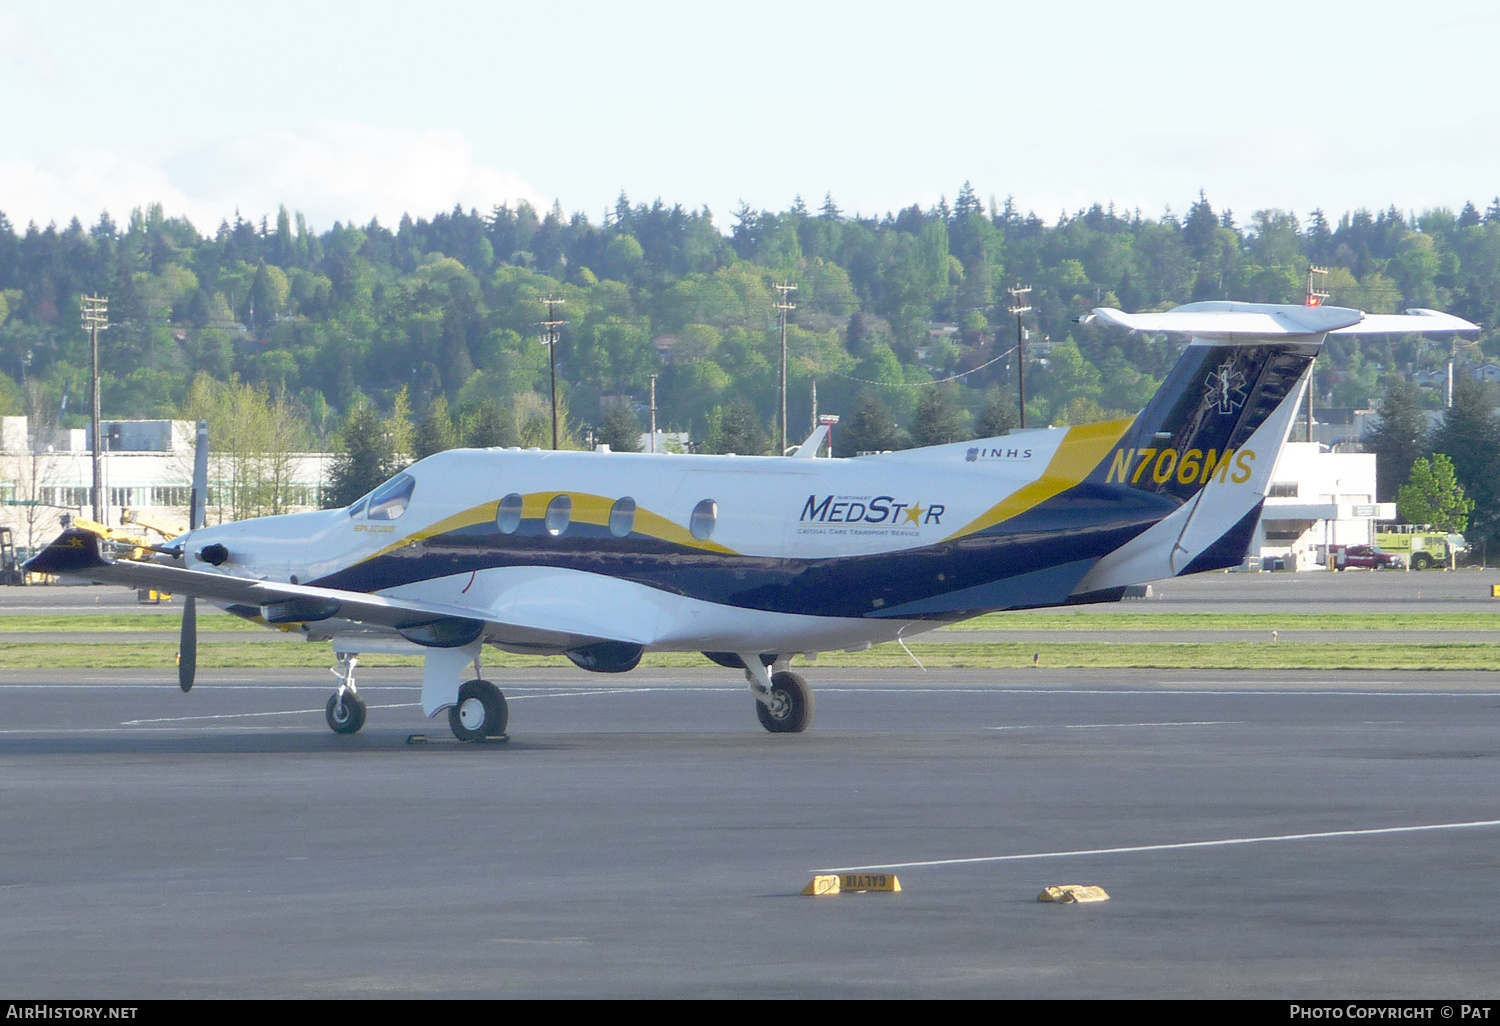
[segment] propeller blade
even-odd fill
[[[178,659],[178,673],[180,689],[184,692],[189,692],[193,686],[196,667],[197,643],[196,599],[190,596],[185,599]]]
[[[190,530],[197,530],[203,527],[205,523],[209,448],[208,429],[206,421],[199,421],[196,430],[196,441],[189,524]]]
[[[191,532],[200,529],[205,525],[208,460],[208,430],[206,421],[199,421],[197,427],[192,489],[190,494],[189,526]],[[190,691],[195,680],[197,646],[196,598],[189,596],[185,598],[178,658],[178,673],[180,689],[185,693]]]

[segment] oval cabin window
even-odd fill
[[[548,506],[545,516],[545,527],[549,534],[557,536],[563,533],[569,525],[571,519],[572,503],[570,496],[566,495],[558,495],[552,499]]]
[[[632,497],[622,497],[614,503],[611,509],[609,519],[609,531],[615,538],[625,538],[633,531],[636,509],[636,504]]]
[[[497,527],[501,533],[507,535],[514,534],[518,529],[522,520],[524,504],[523,496],[518,493],[510,493],[499,502],[496,519]]]
[[[711,499],[706,499],[699,502],[694,508],[690,522],[690,530],[693,537],[700,541],[709,540],[715,528],[717,517],[717,502]]]

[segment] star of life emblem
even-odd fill
[[[1220,415],[1230,415],[1244,405],[1247,399],[1245,374],[1233,366],[1232,361],[1226,361],[1208,375],[1204,398],[1212,405],[1217,405]]]

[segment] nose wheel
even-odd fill
[[[456,704],[449,709],[449,721],[452,732],[460,741],[479,741],[504,734],[508,723],[508,707],[502,692],[489,681],[475,678],[460,685]]]
[[[339,734],[355,734],[365,725],[367,710],[366,704],[356,691],[354,673],[358,661],[355,655],[340,654],[340,665],[329,671],[339,678],[339,687],[329,699],[325,709],[325,717],[330,729]]]

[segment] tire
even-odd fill
[[[772,676],[771,705],[766,704],[757,699],[755,703],[758,717],[766,730],[775,733],[793,733],[805,731],[811,724],[815,710],[814,694],[801,675],[788,671],[781,671]]]
[[[1411,561],[1411,568],[1419,571],[1429,569],[1433,564],[1433,559],[1427,552],[1420,552],[1413,555]]]
[[[329,698],[325,711],[325,718],[331,730],[338,734],[353,734],[359,732],[366,722],[367,710],[365,701],[354,693],[344,693],[340,707],[340,697],[337,693]]]
[[[491,682],[476,679],[464,683],[459,690],[457,703],[449,709],[449,724],[455,736],[462,741],[477,741],[503,735],[508,724],[508,706],[502,693]]]

